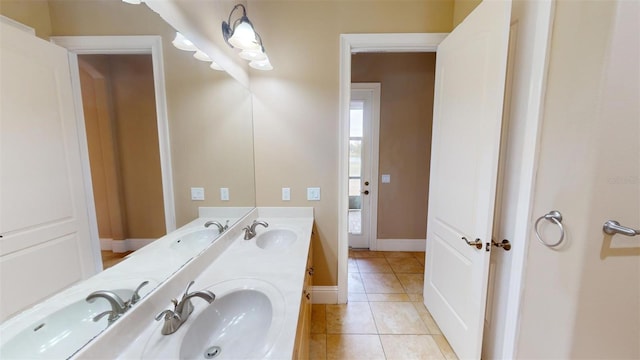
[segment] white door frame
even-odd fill
[[[366,144],[369,146],[364,148],[368,153],[369,160],[368,169],[370,176],[368,180],[370,184],[368,189],[370,190],[369,197],[369,208],[367,212],[368,220],[369,250],[377,250],[377,215],[378,193],[379,148],[380,109],[381,83],[351,83],[351,90],[359,90],[368,92],[371,103],[371,113],[369,125],[369,131],[363,135],[368,138]]]
[[[100,245],[92,186],[84,116],[77,54],[151,54],[154,80],[161,172],[163,192],[166,233],[176,230],[175,206],[171,160],[169,130],[162,49],[162,38],[158,36],[62,36],[49,38],[52,42],[67,49],[69,53],[69,60],[71,72],[71,79],[78,124],[80,148],[84,178],[86,186],[85,190],[88,201],[91,243],[96,263],[97,271],[102,271],[102,263],[100,249]]]

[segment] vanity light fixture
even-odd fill
[[[231,11],[227,22],[222,21],[222,34],[225,41],[230,47],[242,50],[238,55],[243,59],[250,61],[249,65],[253,68],[260,70],[272,70],[273,68],[264,49],[261,37],[255,30],[253,25],[247,16],[245,6],[237,3]],[[232,22],[233,13],[241,9],[242,15]]]
[[[121,0],[124,2],[130,4],[138,5],[144,2],[144,0]]]

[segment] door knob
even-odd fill
[[[502,248],[506,251],[509,251],[511,248],[511,244],[508,239],[503,239],[501,243],[495,242],[492,238],[492,245],[498,247],[498,248]]]
[[[362,192],[364,195],[368,195],[369,194],[369,190],[366,190]]]
[[[369,181],[365,181],[364,184],[366,186],[370,185],[369,184]]]

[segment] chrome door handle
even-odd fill
[[[603,228],[604,233],[610,235],[621,234],[627,236],[633,236],[640,235],[640,230],[636,230],[631,228],[620,225],[617,221],[613,220],[609,220],[604,223]]]
[[[482,249],[483,244],[482,241],[478,238],[475,239],[475,241],[471,242],[465,237],[462,237],[463,240],[470,246],[474,246],[478,249]]]

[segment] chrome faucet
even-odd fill
[[[95,323],[105,316],[109,314],[108,321],[109,325],[119,318],[130,306],[129,304],[124,301],[114,292],[106,290],[101,290],[91,293],[86,299],[87,302],[92,303],[99,298],[103,298],[109,302],[111,309],[101,313],[94,317],[93,320]]]
[[[206,290],[197,291],[189,293],[189,289],[195,283],[192,280],[188,285],[180,301],[173,299],[174,309],[172,310],[166,309],[156,316],[155,320],[159,321],[164,318],[164,324],[161,333],[164,335],[168,335],[174,333],[187,320],[194,309],[194,307],[190,299],[194,297],[198,297],[206,301],[210,304],[215,300],[215,294]]]
[[[245,231],[244,238],[244,240],[249,240],[256,236],[256,229],[257,225],[260,225],[265,227],[266,228],[269,226],[267,222],[254,220],[252,224],[242,229],[243,230]]]
[[[228,229],[228,226],[229,220],[227,220],[225,225],[223,226],[220,222],[214,221],[209,221],[204,224],[205,227],[207,228],[212,225],[215,225],[218,229],[218,233],[220,234],[224,232],[224,231]]]
[[[86,301],[92,303],[98,298],[103,298],[107,300],[111,306],[111,310],[104,311],[93,318],[93,322],[97,322],[105,316],[109,314],[108,323],[110,325],[123,314],[141,299],[139,293],[141,289],[149,283],[149,281],[143,281],[134,291],[130,299],[125,301],[113,291],[104,290],[96,291],[87,296]]]

